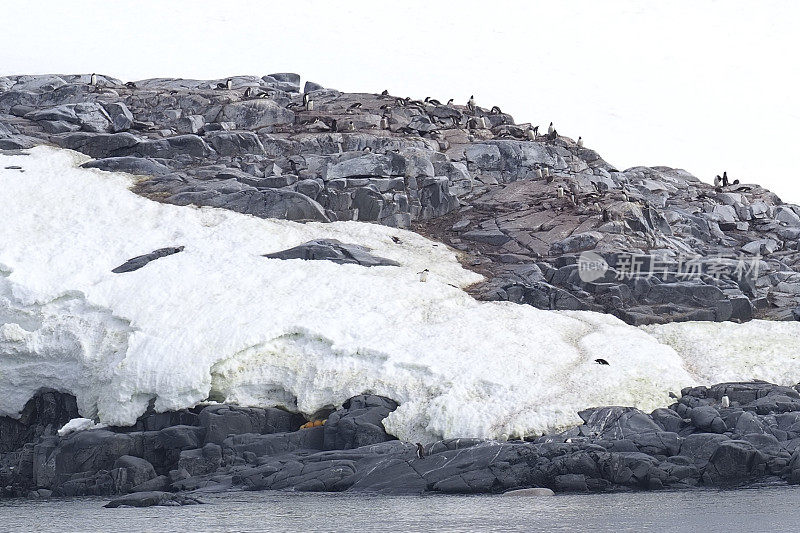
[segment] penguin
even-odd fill
[[[536,137],[538,137],[539,133],[539,125],[538,125],[533,128],[533,131]]]
[[[356,102],[348,107],[348,111],[359,109],[361,109],[362,105],[360,102]]]
[[[536,170],[536,174],[538,179],[543,179],[543,174],[541,168],[537,168]]]
[[[722,181],[722,187],[727,187],[729,184],[729,179],[726,171],[723,172]]]
[[[395,101],[397,106],[402,107],[406,106],[406,100],[405,100],[401,98],[397,98]]]
[[[602,221],[605,222],[609,222],[610,220],[610,218],[609,213],[607,209],[602,209],[601,216],[602,214]]]
[[[389,91],[387,90],[383,90],[380,94],[382,95],[380,96],[385,96],[389,95]]]
[[[391,239],[394,243],[399,244],[402,242],[398,237],[394,236],[392,236]]]
[[[252,88],[251,86],[248,86],[245,91],[244,94],[244,98],[251,98],[253,89]]]
[[[348,126],[348,131],[355,131],[355,129],[353,121],[349,121]]]
[[[557,198],[564,198],[564,187],[559,185],[557,189]]]
[[[422,282],[426,282],[428,278],[429,270],[425,269],[417,274],[419,274],[419,281]]]
[[[309,111],[313,111],[314,107],[314,103],[312,99],[310,98],[309,97],[306,103],[306,110]]]
[[[549,167],[544,167],[543,171],[544,175],[546,178],[550,178],[551,175],[550,174]]]
[[[372,150],[371,147],[367,146],[368,147],[365,147],[363,151],[366,153],[371,153]]]
[[[128,82],[124,85],[128,88],[133,89],[137,88],[136,84],[133,82]]]
[[[491,114],[502,114],[502,112],[499,106],[493,106],[491,109]]]
[[[225,83],[226,89],[228,90],[232,90],[232,79],[227,79]]]
[[[476,105],[475,104],[474,95],[471,95],[470,98],[467,103],[467,106],[470,111],[474,112],[475,110]]]
[[[382,117],[380,121],[380,129],[388,129],[388,120],[386,117]]]
[[[582,138],[580,135],[577,141],[577,146],[580,148],[582,148],[584,145]]]
[[[430,99],[426,102],[432,105],[439,106],[443,105],[441,103],[441,102],[436,99]]]
[[[598,212],[602,212],[602,210],[599,203],[597,202],[593,202],[593,206]]]
[[[97,77],[96,73],[92,73],[90,77],[90,85],[95,86],[97,85]]]
[[[739,185],[740,182],[739,179],[734,180],[731,184],[732,185]]]
[[[447,102],[446,106],[451,106],[453,103],[454,99],[452,98],[450,98]]]
[[[669,397],[673,399],[681,399],[676,394],[671,391],[669,393]]]
[[[308,101],[310,98],[309,94],[304,92],[302,95],[302,99],[303,105],[306,105]]]
[[[622,196],[624,202],[629,202],[629,198],[627,194],[624,192],[623,191]]]
[[[555,130],[553,126],[553,122],[550,122],[548,129],[548,134],[551,135],[553,134]]]
[[[600,358],[596,359],[593,361],[600,365],[610,366],[609,362],[607,360]]]
[[[574,194],[570,194],[570,201],[573,205],[577,205],[576,200],[576,198]]]
[[[721,407],[725,408],[729,408],[730,406],[730,401],[728,396],[727,395],[723,395],[721,399]]]
[[[425,453],[423,445],[420,443],[416,443],[416,455],[418,459],[424,458],[425,454]]]
[[[293,109],[301,107],[301,104],[296,102],[291,102],[285,106],[288,109]]]
[[[558,136],[557,130],[554,129],[551,136],[551,140],[555,140],[557,139],[559,135]]]
[[[716,175],[714,179],[714,185],[715,187],[719,187],[721,183],[721,177],[718,175]]]
[[[536,139],[536,134],[533,129],[528,128],[526,131],[526,135],[527,139],[531,141],[535,141]]]

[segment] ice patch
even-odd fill
[[[67,422],[62,428],[57,431],[58,435],[63,437],[72,433],[93,429],[99,429],[107,426],[100,424],[96,424],[93,420],[85,418],[74,418]]]
[[[647,410],[670,403],[668,393],[690,385],[769,374],[774,381],[795,383],[800,377],[800,355],[789,341],[800,333],[800,324],[786,324],[786,342],[774,344],[774,330],[752,325],[738,342],[718,324],[693,324],[634,328],[611,316],[592,313],[544,311],[510,303],[477,302],[461,289],[481,277],[461,267],[451,249],[410,232],[367,223],[343,222],[328,224],[265,220],[220,209],[172,206],[151,201],[131,193],[132,176],[76,167],[88,158],[72,152],[39,146],[27,157],[0,155],[0,388],[0,414],[15,416],[38,388],[49,387],[77,395],[80,414],[110,425],[131,425],[153,399],[157,410],[178,409],[209,399],[252,405],[282,405],[309,414],[363,392],[383,394],[402,404],[385,422],[387,429],[402,439],[424,441],[445,437],[499,438],[547,431],[578,423],[577,410],[596,405],[633,405]],[[263,256],[323,237],[368,247],[374,254],[401,263],[396,267],[365,267],[321,261],[267,259]],[[110,271],[130,258],[170,246],[185,246],[181,253],[162,257],[133,272],[115,274]],[[703,354],[709,335],[719,344],[713,355]],[[25,174],[1,169],[13,163],[25,167]],[[418,271],[429,269],[428,283],[419,283]],[[780,355],[783,366],[769,366],[770,358]],[[609,361],[609,367],[593,363],[596,357]]]

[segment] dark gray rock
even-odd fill
[[[152,261],[164,257],[178,253],[184,250],[184,246],[179,246],[175,247],[171,247],[158,249],[152,252],[130,259],[121,265],[112,269],[112,273],[123,273],[135,271],[143,267]]]
[[[391,435],[387,434],[381,422],[388,414],[396,409],[398,404],[392,400],[384,397],[373,395],[362,395],[350,399],[342,405],[342,408],[331,414],[324,425],[324,448],[328,450],[358,448],[362,446],[384,442],[395,439]]]
[[[380,266],[399,266],[398,262],[371,255],[368,249],[362,246],[343,243],[334,239],[317,239],[286,250],[264,255],[264,257],[278,259],[328,260],[340,264],[358,264],[365,267]]]
[[[204,136],[219,155],[228,156],[251,154],[265,154],[265,149],[255,133],[247,131],[238,131],[234,132],[222,131],[217,131],[208,133]]]
[[[212,405],[203,409],[199,416],[199,424],[206,430],[205,442],[209,443],[222,444],[228,436],[242,434],[268,434],[295,431],[303,424],[304,420],[301,416],[275,408],[252,408],[224,405]]]
[[[108,502],[104,507],[108,508],[129,507],[173,506],[194,505],[203,503],[198,499],[193,497],[165,492],[153,491],[151,492],[139,492],[119,497]]]
[[[151,159],[128,156],[124,157],[113,157],[89,161],[80,166],[84,168],[95,168],[101,170],[112,172],[125,172],[136,175],[160,176],[170,174],[172,171],[166,166]]]

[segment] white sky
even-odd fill
[[[621,168],[642,164],[681,167],[708,181],[726,169],[732,178],[763,183],[787,201],[800,202],[800,174],[793,165],[800,124],[800,109],[796,102],[800,81],[800,1],[699,0],[662,2],[625,0],[587,1],[406,1],[402,2],[290,0],[275,2],[241,0],[230,2],[198,0],[113,2],[93,0],[66,2],[5,2],[0,11],[0,74],[101,72],[127,80],[159,76],[208,78],[287,71],[344,91],[378,92],[386,88],[397,95],[465,101],[473,92],[480,106],[499,105],[519,122],[554,123],[561,135],[580,136],[609,162]]]

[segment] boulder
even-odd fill
[[[268,99],[258,99],[232,103],[225,105],[216,121],[221,122],[226,121],[235,123],[238,129],[255,130],[276,125],[293,123],[295,116],[292,111]]]
[[[198,499],[193,497],[165,492],[153,491],[151,492],[138,492],[116,498],[108,502],[104,507],[108,508],[129,507],[173,506],[193,505],[203,503]]]
[[[344,403],[341,408],[330,415],[324,426],[324,450],[338,450],[354,448],[387,441],[395,439],[387,433],[381,422],[386,416],[397,408],[398,403],[388,398],[374,395],[362,395],[351,398]]]
[[[339,264],[356,264],[367,267],[378,266],[399,266],[398,262],[371,255],[366,247],[343,243],[334,239],[317,239],[286,250],[263,255],[265,257],[275,259],[327,260]]]

